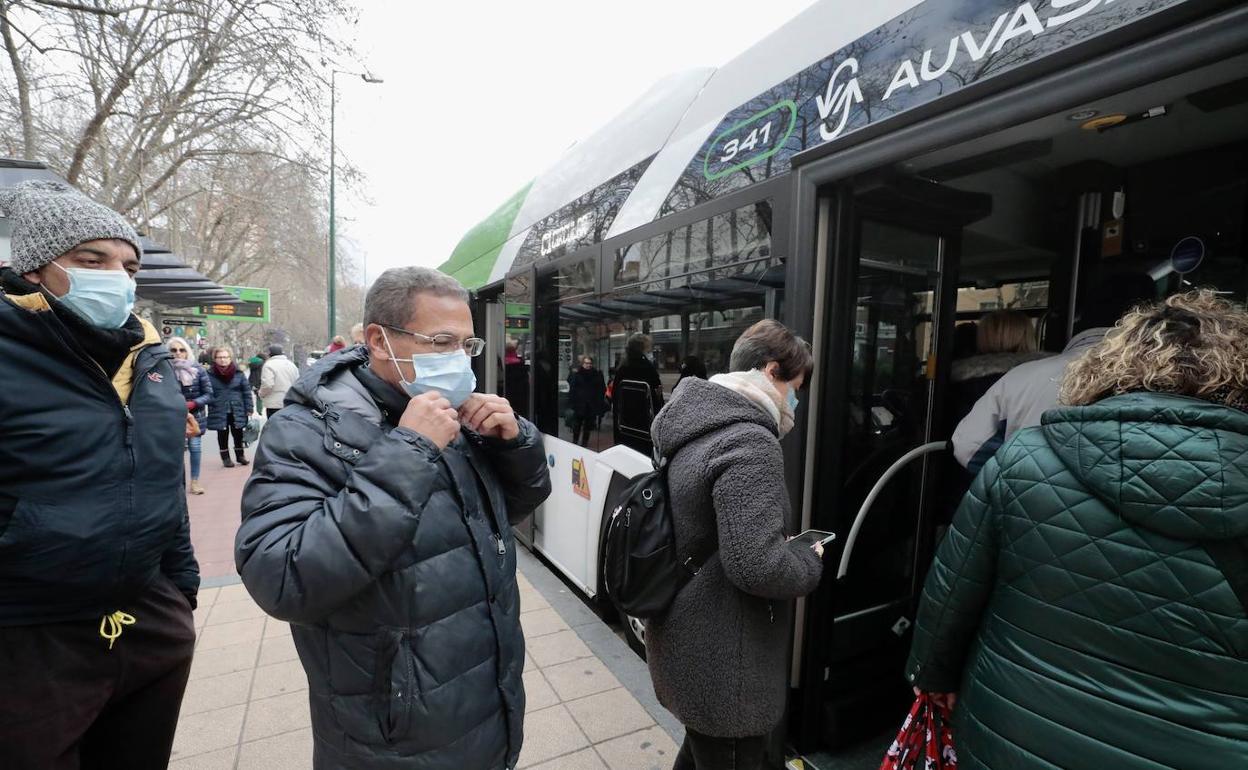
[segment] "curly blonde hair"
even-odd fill
[[[1127,313],[1101,342],[1068,366],[1059,396],[1064,404],[1087,405],[1116,394],[1145,391],[1191,396],[1248,410],[1248,314],[1206,289],[1172,296],[1163,301],[1140,306]]]

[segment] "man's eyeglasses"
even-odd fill
[[[450,334],[439,334],[430,336],[397,327],[381,324],[385,328],[413,336],[429,344],[435,353],[443,353],[452,352],[457,349],[461,349],[470,357],[477,357],[484,351],[486,343],[483,339],[472,337],[462,339]]]

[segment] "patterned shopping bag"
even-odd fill
[[[917,697],[896,738],[888,750],[879,770],[957,770],[957,757],[954,749],[949,710],[925,693]]]

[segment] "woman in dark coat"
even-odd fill
[[[587,356],[581,359],[580,367],[568,375],[570,405],[573,415],[573,443],[587,447],[589,443],[590,433],[597,428],[598,420],[607,411],[605,379],[601,371],[596,369],[592,358]]]
[[[791,600],[815,590],[822,574],[822,549],[789,541],[785,527],[790,509],[780,441],[793,426],[796,394],[814,367],[807,344],[777,321],[767,320],[748,328],[732,349],[730,371],[706,381],[689,377],[654,421],[654,438],[663,456],[669,459],[668,483],[675,536],[682,557],[692,557],[703,564],[662,618],[646,622],[648,660],[658,700],[684,723],[687,733],[674,770],[762,769],[766,737],[782,718],[788,685],[786,669]]]
[[[238,465],[247,465],[243,442],[243,431],[253,411],[253,394],[248,378],[235,366],[230,348],[218,347],[213,352],[213,364],[210,372],[213,386],[214,395],[208,414],[208,428],[216,431],[221,459],[225,467],[234,467],[235,462],[231,460],[229,452],[229,438],[233,435],[235,457]]]
[[[1248,316],[1209,292],[1192,292],[1128,313],[1104,340],[1068,366],[1062,389],[1063,406],[1044,413],[1042,426],[1021,430],[983,467],[940,546],[923,591],[906,675],[914,687],[952,705],[959,766],[967,770],[998,768],[1125,770],[1167,767],[1204,770],[1244,767],[1248,756],[1248,417]]]
[[[213,396],[213,388],[208,374],[194,359],[191,348],[185,339],[178,337],[170,337],[166,345],[173,356],[173,367],[181,388],[188,412],[194,417],[199,427],[199,435],[187,438],[187,445],[190,462],[190,483],[187,490],[192,494],[201,496],[205,490],[199,482],[202,456],[202,436],[205,431],[207,407]]]
[[[614,443],[628,446],[648,456],[652,453],[653,446],[650,436],[651,423],[663,405],[663,391],[659,372],[649,357],[652,345],[651,337],[642,333],[635,333],[627,340],[625,360],[618,368],[612,381],[611,398],[615,432]]]

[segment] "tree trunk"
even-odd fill
[[[25,160],[35,160],[35,134],[31,109],[29,81],[8,21],[9,3],[4,0],[0,0],[0,32],[14,75],[18,96],[23,140],[22,155]]]

